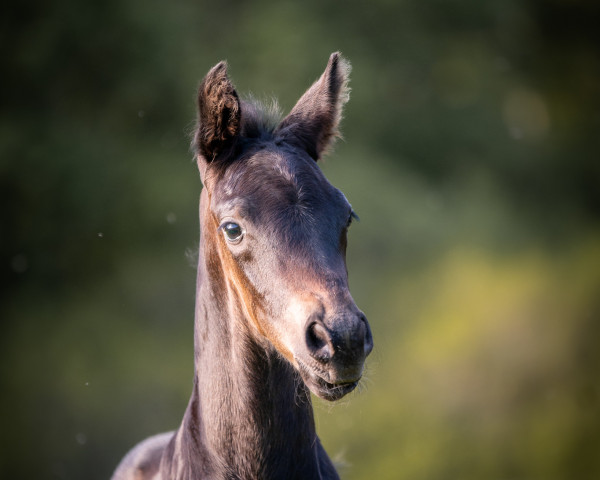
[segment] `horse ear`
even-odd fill
[[[198,107],[198,118],[194,141],[194,146],[198,156],[199,164],[203,159],[204,167],[218,156],[234,144],[240,130],[240,120],[241,114],[239,97],[227,75],[227,63],[222,61],[210,70],[199,86],[197,103]]]
[[[298,143],[317,161],[333,143],[339,132],[338,127],[341,119],[343,106],[348,100],[350,91],[348,84],[351,67],[349,62],[338,52],[331,55],[324,73],[302,96],[286,118],[280,124],[277,129],[278,134]]]

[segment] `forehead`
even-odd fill
[[[346,215],[349,205],[343,194],[329,183],[314,160],[301,152],[272,143],[260,145],[231,164],[225,171],[215,186],[213,196],[213,209],[220,217],[236,213],[254,221],[258,221],[283,215],[313,217],[327,215],[335,217]]]

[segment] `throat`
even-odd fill
[[[213,478],[319,478],[319,443],[316,435],[311,401],[309,391],[294,368],[272,348],[258,342],[244,328],[232,327],[232,319],[211,318],[203,306],[198,307],[196,323],[196,361],[194,389],[177,441],[182,450],[202,460],[193,470]]]

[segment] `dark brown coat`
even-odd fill
[[[198,95],[198,123],[193,143],[204,188],[200,199],[200,238],[195,325],[195,375],[192,395],[179,430],[149,438],[133,449],[118,466],[112,480],[149,479],[334,479],[339,477],[316,435],[310,392],[327,400],[337,400],[354,389],[361,378],[364,362],[373,345],[368,322],[349,294],[345,258],[347,230],[354,214],[344,195],[327,181],[316,163],[337,135],[343,104],[347,101],[349,64],[337,53],[332,54],[325,71],[280,123],[270,122],[267,113],[255,104],[241,101],[229,79],[224,61],[213,68],[201,83]]]

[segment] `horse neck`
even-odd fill
[[[208,267],[201,240],[195,322],[195,371],[194,390],[174,447],[180,451],[178,463],[189,462],[188,466],[179,465],[177,469],[216,478],[319,478],[319,444],[315,430],[310,394],[297,373],[265,340],[260,340],[239,308],[232,307],[236,301],[231,290],[226,288],[222,270]]]

